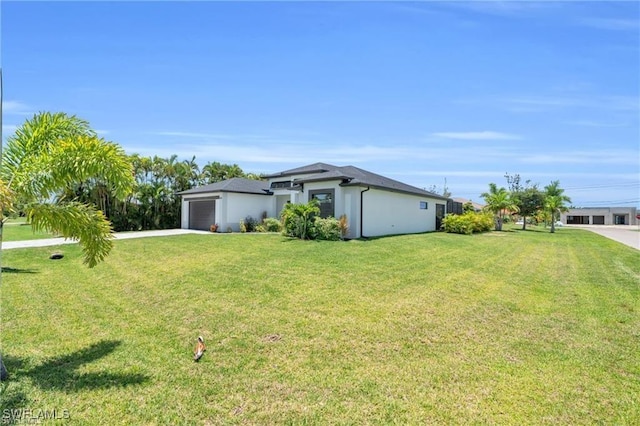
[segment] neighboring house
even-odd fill
[[[637,217],[638,211],[636,207],[600,207],[596,208],[570,208],[568,211],[561,214],[561,221],[565,224],[612,225],[634,225],[638,223]]]
[[[486,205],[480,204],[478,203],[468,199],[462,198],[453,198],[452,200],[455,202],[462,204],[463,206],[467,203],[470,202],[475,212],[481,212],[485,206]]]
[[[446,212],[447,198],[367,171],[353,166],[340,167],[323,163],[317,163],[265,176],[266,182],[236,178],[196,188],[179,193],[182,197],[182,228],[209,230],[209,225],[218,224],[218,232],[239,231],[239,222],[249,216],[259,220],[265,214],[269,217],[278,217],[286,203],[306,203],[315,198],[320,202],[321,217],[339,217],[346,214],[349,228],[347,238],[355,238],[434,231],[439,229]]]

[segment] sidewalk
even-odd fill
[[[588,230],[636,249],[640,251],[640,227],[637,225],[567,225],[566,228],[578,228]]]
[[[210,232],[185,229],[171,229],[167,230],[157,230],[130,232],[114,233],[114,239],[116,240],[138,238],[165,236],[192,234],[213,234]],[[3,242],[2,245],[3,250],[22,248],[38,247],[55,246],[65,244],[73,244],[77,243],[77,240],[71,240],[63,238],[51,238],[47,239],[43,239],[19,241]]]

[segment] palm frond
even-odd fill
[[[82,247],[84,257],[83,262],[90,268],[95,266],[107,256],[113,246],[111,225],[102,212],[89,205],[75,202],[61,204],[41,203],[28,206],[27,211],[28,217],[34,230],[59,234],[66,238],[77,240]]]

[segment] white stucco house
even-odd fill
[[[259,220],[265,214],[269,217],[278,217],[286,203],[306,203],[314,198],[320,201],[321,217],[346,215],[349,228],[348,238],[355,238],[434,231],[440,228],[440,223],[446,212],[447,198],[353,166],[336,166],[321,162],[265,176],[265,181],[236,178],[195,188],[179,193],[182,197],[182,228],[209,230],[210,225],[217,224],[219,233],[229,230],[238,231],[240,221],[249,216]]]
[[[561,214],[561,220],[564,224],[573,225],[636,225],[638,222],[638,209],[635,207],[598,207],[594,208],[571,208]]]

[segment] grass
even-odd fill
[[[30,224],[26,222],[25,218],[18,218],[16,219],[10,219],[4,224],[2,232],[2,241],[18,241],[51,238],[56,236],[43,232],[34,232]]]
[[[13,272],[2,274],[2,350],[12,378],[3,396],[3,408],[68,410],[68,424],[550,424],[640,424],[640,252],[584,230],[563,229],[554,234],[533,230],[465,236],[436,233],[344,242],[303,242],[272,235],[193,235],[118,241],[107,261],[91,270],[82,267],[78,246],[64,246],[64,260],[47,260],[52,248],[3,251],[3,264]],[[199,364],[191,359],[197,335],[203,335],[208,348]]]

